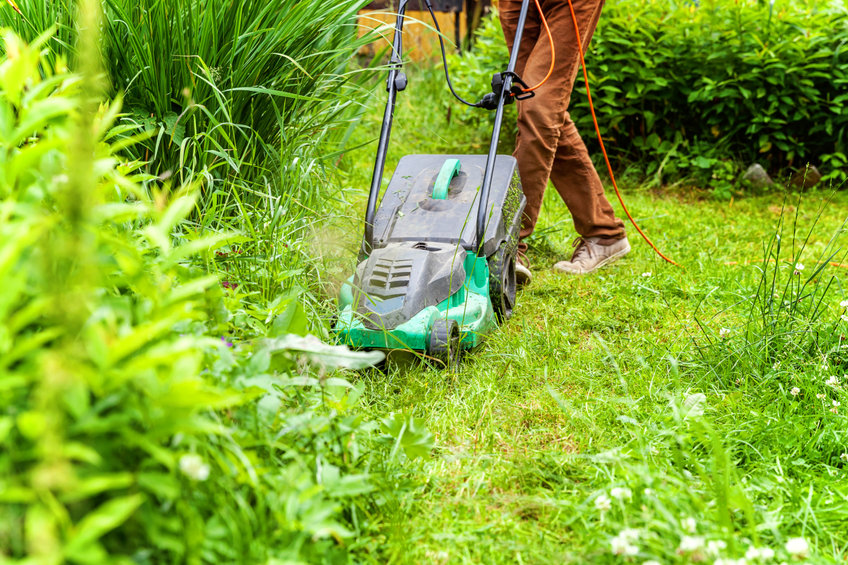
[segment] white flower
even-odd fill
[[[726,542],[722,540],[712,540],[707,543],[707,551],[710,555],[714,556],[718,556],[727,546]]]
[[[795,268],[795,270],[799,272],[804,270],[805,268],[805,266],[804,265],[800,263],[796,263]]]
[[[658,561],[652,560],[648,560],[650,561],[646,561],[641,565],[661,565]]]
[[[844,314],[840,316],[840,319],[844,322],[848,322],[848,315],[846,315]]]
[[[841,403],[839,401],[833,400],[832,403],[833,407],[837,407],[841,406]]]
[[[848,462],[848,453],[843,453],[840,455],[840,459],[844,460],[844,461]]]
[[[801,558],[806,558],[809,551],[809,544],[804,538],[800,537],[791,538],[785,543],[785,548],[788,553],[794,557]]]
[[[652,276],[652,273],[650,272],[645,272],[640,276],[644,277],[648,277]]]
[[[731,330],[727,328],[721,328],[719,332],[719,336],[720,338],[724,338],[728,336],[730,334]]]
[[[702,548],[705,542],[703,537],[691,536],[683,536],[678,549],[678,553],[689,553],[694,552]]]
[[[646,496],[651,496],[654,494],[654,490],[651,488],[649,487],[644,489],[643,494]]]
[[[611,509],[611,501],[609,497],[605,494],[600,494],[595,500],[595,508],[603,512]]]
[[[696,521],[693,517],[689,517],[682,520],[681,523],[682,527],[686,532],[691,533],[695,533],[697,525]]]
[[[836,387],[839,383],[839,379],[840,378],[835,375],[831,375],[826,382],[826,384],[832,387]]]
[[[844,300],[839,303],[839,304],[840,307],[844,308],[848,308],[848,300]]]
[[[771,548],[767,547],[758,548],[756,547],[750,547],[745,554],[745,558],[749,560],[768,560],[773,558],[775,553]]]
[[[201,457],[195,454],[186,454],[181,457],[179,461],[179,467],[182,473],[191,479],[197,481],[205,481],[208,477],[210,473],[210,468]]]
[[[611,548],[614,554],[619,555],[631,556],[638,554],[639,548],[633,543],[639,539],[639,531],[634,529],[626,529],[621,531],[618,535],[611,540]]]
[[[615,487],[611,489],[610,494],[613,498],[620,500],[632,498],[632,493],[631,489],[624,487]]]
[[[798,395],[800,392],[800,388],[798,387],[793,387],[790,392],[792,396],[798,396]]]
[[[816,396],[819,399],[824,399],[827,395],[824,393],[817,393]]]
[[[621,537],[629,541],[638,541],[640,537],[640,532],[636,529],[628,528],[623,530],[619,533],[619,537]]]

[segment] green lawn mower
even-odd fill
[[[407,0],[402,0],[398,7],[387,88],[388,93],[365,218],[365,233],[355,274],[342,286],[335,330],[341,343],[357,348],[415,351],[436,359],[452,370],[458,365],[462,352],[480,344],[485,336],[510,317],[516,300],[516,263],[519,232],[525,201],[514,157],[496,154],[505,105],[532,95],[520,87],[526,85],[514,72],[518,49],[512,51],[507,70],[494,75],[491,92],[473,106],[496,111],[488,155],[407,155],[400,160],[378,208],[379,196],[397,93],[405,88],[408,80],[402,70],[402,33]],[[515,44],[519,45],[530,0],[523,1]],[[455,94],[445,65],[447,83]]]

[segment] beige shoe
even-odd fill
[[[515,267],[516,275],[516,284],[519,286],[523,286],[529,283],[532,279],[532,273],[529,268],[517,262]]]
[[[600,245],[598,237],[588,238],[578,237],[572,245],[576,248],[570,261],[560,261],[553,266],[554,270],[571,274],[588,274],[614,261],[630,252],[631,248],[626,237],[615,241],[609,245]]]
[[[523,253],[519,250],[516,259],[515,269],[516,273],[516,282],[517,286],[523,286],[531,282],[532,278],[532,273],[529,267],[529,261]]]

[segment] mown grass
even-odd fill
[[[515,316],[466,359],[457,376],[403,362],[361,377],[371,413],[407,412],[425,420],[439,445],[430,460],[409,468],[410,483],[398,486],[401,502],[386,511],[385,544],[376,560],[397,563],[590,563],[639,562],[684,563],[748,557],[750,563],[759,562],[750,548],[770,547],[777,555],[761,562],[802,561],[802,553],[788,553],[786,542],[800,536],[811,546],[809,563],[836,562],[845,555],[848,533],[848,488],[843,485],[848,448],[844,409],[831,404],[846,398],[842,385],[828,386],[825,378],[846,373],[840,352],[845,276],[844,251],[830,260],[841,263],[812,276],[832,237],[844,245],[841,229],[848,211],[848,194],[826,190],[745,198],[728,203],[704,199],[700,190],[652,192],[626,180],[622,185],[632,213],[660,248],[684,266],[682,270],[663,263],[631,229],[632,254],[591,277],[568,277],[555,274],[549,266],[570,255],[573,229],[568,211],[552,190],[548,194],[531,252],[536,279],[520,294]],[[488,140],[445,122],[442,94],[428,82],[428,70],[418,70],[423,79],[401,95],[387,172],[403,153],[480,152]],[[770,308],[778,313],[784,284],[789,280],[787,304],[812,300],[809,289],[827,290],[819,319],[803,312],[765,317],[751,305],[754,298],[768,299],[773,291],[756,289],[775,278],[778,282]],[[348,183],[367,187],[372,148],[346,155]],[[377,101],[359,136],[376,135],[380,107]],[[350,214],[350,250],[359,239],[359,209]],[[781,230],[782,254],[774,256],[776,230]],[[781,344],[778,358],[765,344]],[[807,267],[795,275],[797,261]]]

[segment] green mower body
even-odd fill
[[[515,299],[515,265],[520,222],[525,202],[514,158],[504,155],[496,156],[486,212],[484,239],[477,241],[476,220],[487,157],[472,155],[409,155],[400,160],[375,216],[370,253],[362,255],[355,273],[342,288],[339,301],[340,312],[335,328],[341,342],[357,348],[400,349],[417,351],[439,359],[449,365],[455,364],[461,351],[479,345],[484,337],[511,314]]]

